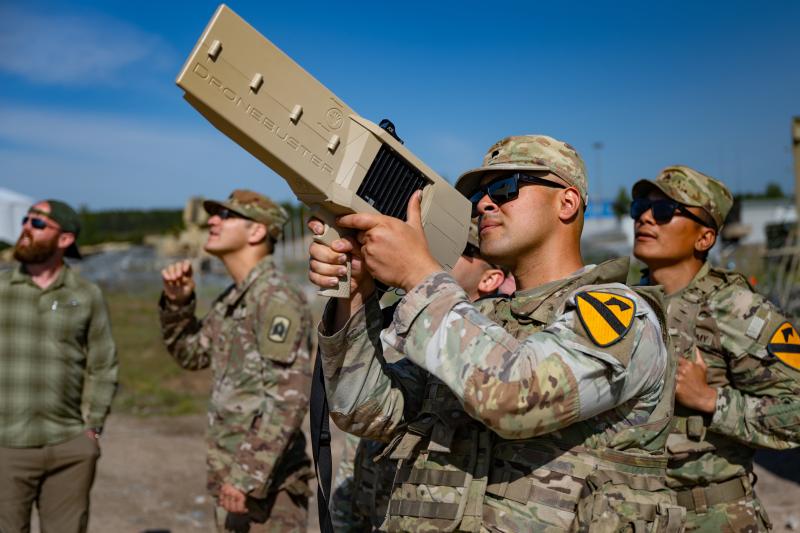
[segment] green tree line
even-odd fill
[[[88,245],[106,242],[118,242],[123,241],[137,243],[141,243],[145,236],[154,234],[177,233],[184,229],[181,209],[125,210],[90,211],[83,207],[79,212],[82,228],[79,240],[80,245]]]

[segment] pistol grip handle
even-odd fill
[[[323,244],[330,246],[333,242],[341,237],[339,231],[332,223],[334,218],[331,214],[324,211],[317,211],[312,214],[321,220],[326,225],[323,234],[319,235],[314,235],[314,241]],[[345,277],[340,277],[337,287],[325,289],[318,289],[317,294],[324,297],[341,298],[350,298],[351,262],[349,257],[346,263],[347,273]]]

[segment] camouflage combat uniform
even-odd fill
[[[800,339],[785,317],[770,303],[751,289],[744,277],[737,273],[713,268],[707,263],[686,288],[668,298],[668,330],[680,355],[694,360],[697,346],[708,367],[708,384],[719,389],[714,415],[707,416],[680,405],[676,406],[675,426],[668,442],[670,457],[668,482],[678,493],[678,501],[688,509],[688,530],[715,531],[729,530],[742,531],[766,530],[771,524],[752,487],[754,447],[785,449],[800,445],[800,373],[778,360],[770,346],[771,339],[776,333],[788,328],[800,349]]]
[[[216,299],[210,311],[201,321],[195,317],[195,300],[183,306],[172,305],[162,298],[161,319],[163,334],[168,350],[183,368],[194,370],[212,367],[213,387],[208,414],[208,490],[216,497],[222,483],[230,483],[248,495],[248,508],[253,521],[262,522],[268,518],[263,531],[305,531],[308,498],[310,494],[308,479],[313,477],[301,425],[307,409],[311,375],[312,322],[305,298],[275,266],[269,255],[260,261],[240,284],[232,286]]]
[[[365,439],[361,439],[351,434],[347,434],[344,449],[333,485],[330,509],[333,527],[337,533],[375,531],[379,529],[385,517],[396,469],[396,462],[381,456],[387,443]]]
[[[669,455],[668,484],[677,491],[678,502],[687,509],[687,530],[708,532],[768,530],[769,519],[753,491],[753,456],[756,448],[786,449],[799,446],[800,440],[800,336],[785,316],[763,297],[754,292],[742,274],[715,268],[706,262],[686,287],[667,297],[667,323],[672,346],[679,356],[695,361],[697,348],[708,366],[707,383],[718,390],[714,415],[706,415],[680,405],[675,408],[674,426],[667,445]],[[722,183],[689,167],[673,166],[664,169],[655,180],[641,180],[634,185],[633,198],[643,196],[654,187],[681,204],[702,208],[720,229],[734,199]],[[644,282],[649,283],[646,272]]]
[[[608,531],[631,527],[661,530],[680,523],[681,508],[670,505],[671,496],[663,483],[666,460],[662,453],[669,426],[672,399],[669,360],[656,314],[643,297],[618,282],[626,279],[626,259],[584,268],[570,277],[507,297],[480,301],[476,309],[449,274],[434,274],[406,295],[395,311],[394,322],[384,332],[378,302],[373,298],[338,332],[319,336],[332,419],[344,430],[372,439],[391,441],[384,454],[400,462],[384,528],[392,531],[462,530],[467,531],[562,531],[577,527],[576,512],[581,516],[580,527]],[[599,342],[599,324],[616,309],[621,328]],[[389,365],[398,352],[407,357]]]

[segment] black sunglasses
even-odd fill
[[[480,248],[471,243],[467,243],[463,252],[462,255],[469,258],[480,258]]]
[[[40,218],[29,216],[24,216],[22,220],[22,226],[24,226],[29,222],[34,229],[38,230],[42,230],[50,226],[45,220]]]
[[[690,219],[705,227],[709,227],[715,230],[717,229],[715,224],[706,221],[689,211],[687,207],[680,203],[670,199],[661,199],[653,200],[646,198],[637,198],[632,201],[630,211],[630,215],[632,219],[637,220],[648,210],[652,210],[652,214],[655,221],[660,224],[667,224],[677,214]]]
[[[553,188],[566,189],[566,186],[549,180],[526,174],[519,172],[513,174],[501,177],[479,187],[469,198],[472,205],[472,217],[478,216],[478,212],[477,205],[484,196],[488,195],[492,202],[499,205],[517,198],[519,191],[520,183],[540,185]]]
[[[226,208],[222,208],[213,212],[211,216],[218,216],[220,219],[225,220],[229,219],[238,218],[247,220],[251,220],[250,218],[240,214],[232,210]]]

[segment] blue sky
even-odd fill
[[[793,191],[790,120],[800,113],[800,42],[797,38],[800,2],[473,2],[290,2],[283,8],[275,2],[230,1],[229,5],[362,115],[375,121],[391,117],[409,148],[452,182],[463,170],[477,166],[488,146],[508,134],[545,133],[572,143],[584,157],[590,174],[590,193],[595,199],[614,196],[618,189],[673,163],[688,164],[726,181],[734,191],[761,191],[769,180]],[[81,1],[65,2],[0,0],[0,153],[0,185],[34,197],[56,197],[95,209],[181,206],[188,196],[224,197],[235,187],[258,189],[281,201],[293,198],[290,190],[278,177],[212,127],[184,101],[173,80],[217,5],[213,2]]]

